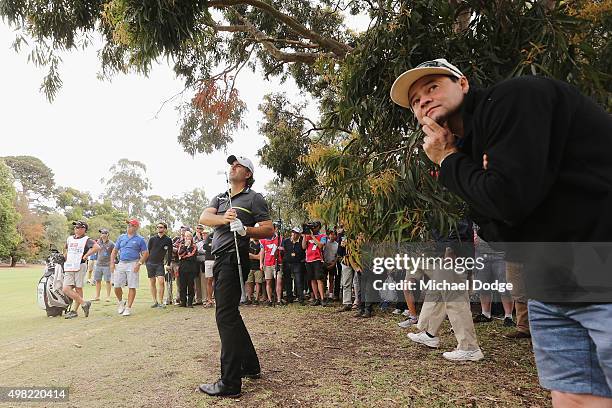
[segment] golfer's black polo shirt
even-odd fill
[[[249,188],[245,188],[243,191],[232,197],[232,207],[236,210],[238,219],[246,226],[252,227],[256,223],[270,220],[267,203],[261,194],[255,192]],[[212,253],[216,255],[228,251],[235,250],[234,235],[230,230],[229,224],[215,227],[212,243]],[[223,215],[230,207],[228,193],[226,192],[218,195],[212,199],[209,208],[216,208],[216,215]],[[249,243],[249,236],[242,237],[238,234],[238,241],[240,250],[248,251]]]

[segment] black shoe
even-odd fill
[[[243,304],[248,305],[252,305],[253,303],[251,299],[247,299],[245,303]]]
[[[87,301],[83,303],[81,307],[82,307],[84,314],[85,317],[88,317],[89,315],[90,309],[92,304],[91,301]]]
[[[67,311],[64,317],[66,319],[70,319],[78,317],[78,314],[76,312],[72,311]]]
[[[352,305],[348,304],[350,305],[344,305],[341,309],[337,310],[340,312],[344,312],[351,311],[352,309]]]
[[[253,305],[259,305],[260,304],[259,300],[253,300]]]
[[[368,310],[366,310],[366,311],[362,313],[360,317],[363,318],[371,318],[372,316],[372,311]]]
[[[476,323],[483,323],[490,322],[492,321],[492,317],[486,317],[486,316],[482,314],[478,314],[473,318],[473,322]]]
[[[231,388],[225,385],[222,380],[218,380],[216,383],[210,384],[203,384],[199,385],[199,391],[204,393],[210,396],[216,396],[220,397],[224,396],[231,397],[237,397],[241,395],[240,388]]]
[[[506,334],[502,336],[509,339],[527,339],[531,338],[531,337],[530,333],[528,333],[518,330],[514,330],[516,331]]]
[[[314,302],[311,303],[311,306],[317,306],[321,305],[321,301],[319,299],[315,299]]]
[[[515,327],[516,325],[516,324],[511,317],[505,317],[504,319],[503,326],[506,327]]]
[[[305,305],[305,300],[303,299],[302,298],[299,302],[300,305],[303,306]]]
[[[267,306],[272,307],[274,306],[274,303],[272,301],[268,301],[267,304]]]

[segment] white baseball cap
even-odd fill
[[[460,78],[465,75],[456,67],[443,58],[423,62],[416,67],[401,74],[394,82],[391,88],[390,95],[391,99],[397,104],[406,108],[411,108],[408,93],[411,87],[416,81],[425,76],[432,75],[448,75]]]
[[[241,156],[229,155],[227,159],[227,163],[231,165],[236,161],[241,165],[247,168],[248,168],[252,175],[254,175],[254,166],[251,160],[247,158]]]

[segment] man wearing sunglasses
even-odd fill
[[[612,117],[597,104],[566,83],[548,78],[532,76],[513,78],[483,89],[472,87],[460,70],[443,59],[426,62],[400,75],[391,88],[391,99],[400,106],[411,109],[425,135],[423,148],[430,160],[440,167],[439,182],[469,204],[474,220],[480,226],[479,235],[490,243],[503,241],[507,256],[523,263],[529,302],[529,322],[541,386],[551,390],[553,406],[612,406],[612,286],[610,268],[576,270],[576,261],[591,261],[600,254],[584,259],[576,252],[557,250],[571,247],[563,244],[612,243]],[[586,273],[590,280],[586,286],[582,278]],[[522,243],[518,247],[507,243]]]
[[[212,396],[232,396],[239,395],[241,391],[241,378],[259,378],[261,374],[258,357],[248,332],[239,311],[241,292],[238,262],[242,265],[243,281],[246,281],[249,270],[249,238],[265,238],[271,236],[274,231],[267,204],[262,195],[252,190],[254,169],[253,163],[248,158],[231,155],[227,160],[230,165],[229,179],[230,189],[214,197],[208,207],[203,211],[199,223],[215,228],[212,243],[212,253],[215,257],[213,271],[215,282],[216,320],[221,342],[221,377],[217,382],[210,384],[203,384],[199,386],[200,391]]]
[[[167,229],[167,225],[164,221],[156,224],[157,234],[150,237],[147,246],[149,252],[149,256],[146,261],[146,267],[150,285],[151,294],[153,302],[151,308],[164,308],[164,293],[165,287],[164,283],[165,269],[170,269],[172,258],[173,243],[170,237],[166,235]],[[166,268],[164,268],[164,257],[165,259]]]
[[[70,319],[77,317],[78,306],[82,306],[85,317],[89,316],[91,301],[85,301],[83,298],[83,285],[87,269],[87,260],[90,255],[97,252],[100,248],[98,244],[92,239],[85,235],[89,225],[84,221],[76,221],[72,223],[74,227],[74,234],[67,238],[64,254],[66,259],[64,266],[64,271],[63,292],[77,304],[74,309],[66,313],[65,318]]]

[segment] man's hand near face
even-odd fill
[[[424,139],[423,148],[425,152],[431,161],[438,165],[449,155],[458,151],[457,147],[455,145],[455,137],[447,126],[441,126],[431,118],[424,116],[421,121],[423,132],[427,135]]]

